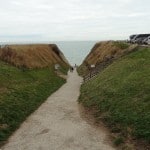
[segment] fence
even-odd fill
[[[84,82],[88,81],[92,78],[96,76],[98,75],[96,74],[98,74],[105,68],[112,63],[115,59],[113,58],[106,58],[106,60],[105,61],[100,63],[96,65],[96,67],[91,70],[90,71],[88,74],[83,77],[84,81]]]

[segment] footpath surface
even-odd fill
[[[76,71],[68,74],[67,83],[64,85],[57,91],[48,98],[46,102],[41,105],[39,109],[34,112],[20,127],[10,138],[8,142],[5,146],[0,149],[4,150],[115,150],[112,146],[108,144],[107,140],[107,134],[103,131],[98,130],[89,124],[81,118],[78,108],[77,100],[80,93],[80,89],[82,78],[78,76]]]

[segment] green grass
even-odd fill
[[[124,144],[124,142],[123,138],[119,137],[114,140],[114,145],[118,146],[122,144],[123,142]]]
[[[37,69],[30,70],[26,69],[20,69],[12,66],[1,61],[0,62],[0,144],[3,143],[14,130],[19,127],[19,126],[26,118],[28,116],[42,104],[47,98],[49,96],[55,91],[63,84],[65,83],[65,80],[55,75],[53,70],[49,68]]]
[[[67,75],[67,73],[69,69],[69,67],[63,66],[61,66],[59,70],[61,72],[66,75]]]
[[[87,68],[85,65],[86,64],[83,64],[77,68],[77,71],[80,76],[83,76],[87,74],[89,70]]]
[[[128,55],[115,62],[108,67],[95,78],[88,82],[82,85],[81,94],[79,100],[84,106],[92,108],[93,106],[97,110],[96,113],[97,118],[103,118],[102,120],[108,124],[111,128],[115,128],[119,131],[121,131],[121,135],[125,136],[125,137],[129,135],[133,136],[137,138],[143,139],[146,141],[150,141],[150,48],[139,48],[139,50]]]
[[[121,49],[125,49],[129,48],[129,44],[128,43],[115,41],[114,44],[116,46],[120,48]]]

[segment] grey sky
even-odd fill
[[[150,0],[1,0],[0,9],[0,42],[9,41],[53,41],[60,40],[58,41],[67,40],[97,40],[120,39],[126,39],[130,34],[137,33],[150,33]]]

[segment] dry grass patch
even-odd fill
[[[0,49],[0,59],[12,64],[18,67],[30,68],[41,68],[53,65],[53,64],[58,63],[61,65],[65,66],[68,65],[66,60],[62,53],[58,48],[56,45],[38,44],[34,45],[13,45],[7,46],[4,48]]]

